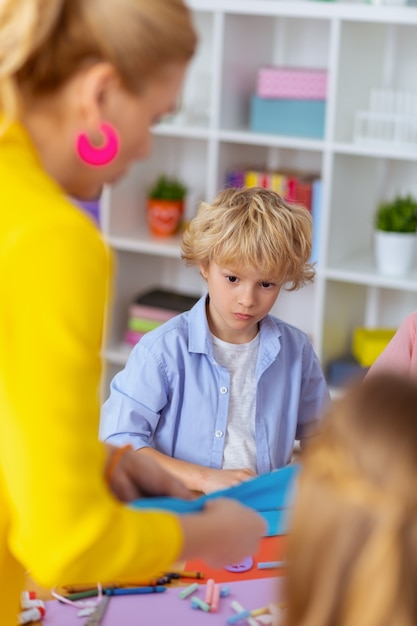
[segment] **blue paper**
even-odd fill
[[[131,502],[129,506],[140,509],[161,509],[183,514],[201,511],[208,500],[226,497],[234,499],[258,511],[266,520],[268,527],[266,536],[285,534],[288,529],[288,510],[291,505],[296,479],[299,469],[299,464],[292,464],[285,467],[244,482],[236,486],[224,490],[216,491],[193,500],[186,500],[169,497],[143,498]]]

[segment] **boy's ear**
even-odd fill
[[[201,276],[206,280],[207,280],[208,268],[208,264],[206,263],[200,263],[199,266]]]
[[[106,118],[106,106],[113,91],[120,88],[120,80],[115,69],[110,63],[104,62],[100,62],[86,69],[80,78],[78,89],[78,99],[79,111],[88,126],[96,128],[99,122]]]

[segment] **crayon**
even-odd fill
[[[205,577],[204,573],[202,572],[182,571],[179,572],[181,578],[189,578],[204,579]]]
[[[166,591],[167,587],[159,585],[155,586],[151,586],[145,587],[119,588],[107,589],[103,592],[109,596],[135,595],[144,594],[154,593],[158,593]]]
[[[181,599],[185,599],[195,591],[198,589],[198,585],[197,583],[193,583],[179,592],[179,596]]]
[[[283,561],[271,561],[269,562],[259,562],[257,565],[258,569],[269,569],[285,567],[287,562]]]

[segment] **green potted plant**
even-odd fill
[[[405,274],[412,268],[415,258],[417,221],[417,200],[410,194],[405,195],[398,195],[391,200],[380,202],[376,209],[374,222],[375,230],[374,238],[375,246],[375,253],[377,268],[382,274],[393,276],[400,276]]]
[[[165,174],[161,174],[150,189],[148,193],[147,212],[148,222],[151,233],[158,236],[169,236],[178,232],[182,220],[184,208],[184,200],[187,192],[187,188],[181,181],[174,177],[169,177]]]

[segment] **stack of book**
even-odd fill
[[[192,308],[201,296],[199,295],[187,295],[163,289],[155,288],[138,295],[133,301],[129,307],[128,316],[128,325],[125,335],[125,342],[130,346],[135,345],[144,334],[156,328],[168,320],[177,315]]]
[[[293,203],[300,204],[311,211],[312,207],[312,195],[314,182],[319,179],[319,175],[315,173],[285,170],[277,171],[272,171],[264,169],[250,168],[236,168],[228,172],[226,176],[226,186],[233,187],[261,187],[271,189],[279,194],[286,200]]]

